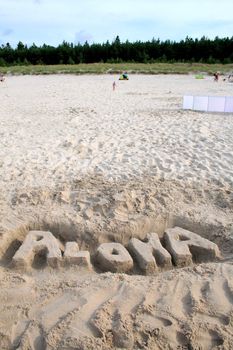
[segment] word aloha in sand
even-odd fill
[[[180,267],[187,266],[192,264],[192,254],[197,262],[204,261],[213,260],[220,257],[220,253],[217,245],[208,240],[203,238],[192,232],[177,227],[166,231],[164,236],[165,248],[163,247],[157,234],[153,233],[148,234],[146,242],[133,238],[129,241],[128,248],[137,263],[142,271],[147,274],[157,272],[158,266],[171,269],[173,261],[176,266]],[[26,268],[30,266],[36,254],[45,253],[49,265],[53,267],[57,267],[62,264],[69,265],[77,265],[84,266],[91,269],[90,253],[87,251],[79,251],[79,245],[75,242],[66,242],[63,259],[62,256],[59,242],[50,232],[34,231],[30,231],[25,240],[13,257],[13,266]],[[132,271],[134,264],[132,257],[123,245],[119,243],[103,243],[97,249],[95,260],[101,270],[115,272],[128,272]]]

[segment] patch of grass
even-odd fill
[[[106,63],[95,63],[91,64],[63,65],[34,65],[20,66],[0,67],[0,72],[4,74],[21,75],[34,75],[57,74],[120,74],[126,70],[129,74],[187,74],[191,73],[195,74],[199,73],[208,74],[212,74],[218,71],[222,74],[226,74],[233,71],[233,64],[222,64],[182,63],[155,63],[151,64],[133,63],[118,63],[114,64]]]

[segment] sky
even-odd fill
[[[118,34],[122,42],[128,40],[132,42],[138,40],[145,41],[154,39],[180,41],[188,36],[194,38],[205,36],[209,38],[233,36],[233,0],[106,0],[0,0],[0,45],[10,43],[14,48],[20,40],[29,46],[33,44],[40,45],[46,44],[56,46],[65,41],[76,44],[85,42],[94,43],[101,43],[114,40]]]

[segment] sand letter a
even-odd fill
[[[166,249],[169,251],[172,256],[175,265],[182,267],[192,264],[192,255],[196,262],[201,262],[216,259],[214,258],[220,257],[220,253],[217,245],[214,243],[194,233],[184,229],[178,227],[174,227],[176,228],[167,229],[164,236]]]
[[[51,266],[56,267],[61,259],[62,258],[58,240],[50,232],[40,231],[30,231],[26,237],[23,243],[15,254],[12,259],[15,266],[18,267],[26,268],[30,266],[36,254],[40,252],[45,252],[47,259],[47,263]]]

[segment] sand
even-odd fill
[[[233,349],[233,172],[233,114],[207,113],[181,110],[183,94],[221,96],[232,96],[232,84],[221,80],[216,84],[211,76],[199,81],[192,75],[130,76],[130,81],[117,81],[118,77],[111,75],[89,76],[52,75],[48,76],[9,76],[0,86],[1,107],[0,112],[0,258],[0,349],[60,349],[229,349]],[[130,274],[102,272],[94,266],[92,270],[73,266],[54,268],[48,267],[43,256],[36,259],[29,271],[20,271],[12,266],[12,258],[31,229],[50,231],[60,242],[61,247],[68,241],[77,241],[81,250],[88,250],[93,258],[99,243],[118,242],[126,246],[132,237],[144,239],[149,232],[157,232],[161,238],[166,228],[175,226],[190,230],[217,244],[221,252],[221,260],[192,264],[184,268],[174,267],[146,276],[136,270]],[[117,88],[113,91],[112,84],[115,79]]]

